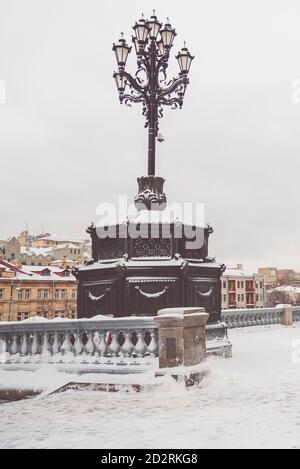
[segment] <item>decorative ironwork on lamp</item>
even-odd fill
[[[119,71],[114,73],[120,101],[129,107],[134,102],[142,102],[142,112],[146,119],[145,126],[148,130],[148,176],[139,180],[140,191],[135,200],[138,204],[143,203],[148,208],[153,208],[153,204],[157,203],[160,209],[166,201],[165,193],[157,193],[163,186],[163,178],[155,177],[155,162],[156,140],[159,128],[159,118],[163,117],[163,106],[169,106],[173,109],[182,108],[185,91],[189,82],[188,75],[193,57],[185,46],[181,50],[176,57],[180,68],[179,76],[168,81],[166,72],[176,32],[172,27],[168,19],[164,26],[158,19],[154,11],[149,21],[142,16],[140,20],[136,22],[133,28],[135,34],[132,38],[137,59],[137,70],[133,76],[125,70],[126,62],[131,49],[127,44],[122,34],[117,44],[112,45],[115,53]],[[147,187],[142,187],[147,181]]]

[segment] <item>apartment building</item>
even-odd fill
[[[0,321],[17,321],[27,319],[33,316],[40,316],[50,319],[57,317],[66,318],[76,318],[77,314],[77,282],[69,269],[62,269],[52,266],[24,266],[18,267],[4,260],[0,260]]]
[[[221,278],[222,288],[221,292],[222,296],[222,309],[232,309],[255,308],[263,308],[265,305],[265,292],[264,279],[262,274],[254,274],[244,271],[242,265],[239,264],[236,268],[230,268],[225,271]]]

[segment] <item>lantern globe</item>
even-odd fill
[[[122,68],[124,68],[125,67],[128,56],[131,50],[131,47],[127,45],[125,40],[124,38],[120,38],[117,44],[113,44],[113,50],[115,53],[116,58],[118,66]]]
[[[165,48],[171,48],[173,44],[174,39],[176,35],[176,33],[175,29],[171,27],[170,23],[166,23],[162,29],[160,29],[160,31],[161,39]]]
[[[145,19],[143,18],[141,18],[133,27],[136,36],[138,40],[144,43],[145,43],[146,40],[150,32],[151,28],[147,23]]]
[[[147,23],[150,28],[149,36],[150,38],[156,40],[159,32],[162,25],[162,23],[160,23],[154,13],[147,22]]]
[[[188,73],[190,69],[191,63],[194,58],[195,57],[191,55],[186,46],[185,48],[185,45],[177,55],[176,58],[178,62],[180,69],[181,74],[188,74]]]
[[[124,75],[120,74],[119,72],[115,72],[113,75],[113,77],[115,80],[115,81],[119,94],[123,94],[125,89],[126,83],[126,81]]]

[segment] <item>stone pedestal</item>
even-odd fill
[[[158,315],[154,319],[158,326],[159,338],[159,368],[166,368],[182,366],[192,366],[200,364],[204,360],[206,356],[205,326],[209,315],[206,313],[204,308],[166,308],[158,311]]]
[[[292,307],[286,306],[283,312],[281,313],[280,318],[280,322],[282,325],[289,326],[293,326],[293,311]]]

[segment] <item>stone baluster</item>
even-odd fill
[[[275,313],[271,312],[272,313],[268,312],[266,314],[266,323],[267,325],[272,324],[274,324],[276,321],[275,317]]]
[[[150,332],[150,337],[151,339],[148,348],[148,350],[151,356],[157,356],[158,352],[158,343],[156,337],[156,331],[155,329],[151,329]]]
[[[31,344],[30,349],[30,353],[31,355],[35,355],[38,354],[40,346],[37,332],[34,332],[33,335]]]
[[[22,356],[26,356],[28,352],[28,340],[26,332],[25,331],[22,335],[20,346],[20,355]]]
[[[143,330],[139,329],[136,331],[137,337],[137,342],[134,348],[134,349],[136,356],[141,357],[145,356],[146,346],[144,338],[144,334]]]
[[[57,354],[61,351],[61,347],[59,335],[57,331],[55,331],[53,337],[52,351],[53,355]]]
[[[8,335],[4,334],[6,335],[0,336],[0,363],[4,363],[7,361],[9,348],[9,342]]]
[[[130,357],[134,348],[133,344],[132,343],[132,330],[127,329],[129,330],[123,330],[124,339],[125,339],[121,349],[121,352],[124,357]]]
[[[49,341],[49,333],[46,331],[45,330],[43,336],[42,340],[41,351],[41,355],[46,356],[50,356],[52,353],[52,348]]]
[[[107,349],[106,343],[105,340],[105,332],[103,331],[97,331],[97,335],[98,335],[97,340],[97,342],[95,337],[96,349],[96,351],[99,355],[101,357],[105,356]]]
[[[74,349],[76,357],[77,356],[81,354],[82,354],[83,350],[84,350],[84,346],[82,340],[82,333],[78,331],[77,333],[76,331],[76,336],[74,344]]]
[[[63,342],[61,346],[61,351],[62,355],[68,355],[72,354],[73,350],[73,346],[71,342],[71,334],[70,332],[66,332]]]
[[[89,355],[91,356],[94,355],[95,350],[95,346],[93,338],[93,333],[92,331],[88,331],[87,334],[88,339],[84,347],[84,352]]]
[[[10,354],[13,355],[17,354],[18,350],[18,339],[17,334],[13,334],[12,339],[10,346]]]
[[[111,334],[111,341],[109,347],[109,351],[111,356],[115,357],[119,356],[120,347],[118,339],[119,333],[119,331],[113,331]]]

